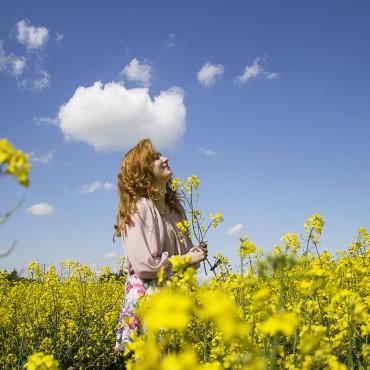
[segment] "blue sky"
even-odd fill
[[[332,252],[346,248],[354,238],[360,225],[370,228],[369,118],[370,6],[366,1],[186,1],[135,1],[85,1],[33,2],[12,0],[0,2],[0,108],[1,137],[6,137],[17,147],[32,155],[31,185],[26,190],[10,177],[2,177],[0,185],[1,213],[7,211],[24,195],[23,205],[1,226],[0,249],[6,249],[16,238],[17,246],[10,256],[0,260],[0,268],[20,268],[35,259],[47,264],[69,259],[91,264],[95,268],[107,264],[113,267],[117,258],[123,254],[121,242],[111,243],[117,205],[116,178],[121,157],[142,138],[149,137],[168,158],[175,177],[183,179],[196,174],[201,182],[199,204],[207,221],[209,213],[223,212],[224,221],[216,230],[211,229],[207,237],[211,255],[219,251],[237,265],[238,238],[246,234],[260,247],[268,252],[286,232],[304,233],[303,223],[312,214],[320,212],[325,220],[321,247]]]

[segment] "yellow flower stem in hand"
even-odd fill
[[[207,228],[200,224],[200,218],[201,214],[199,209],[194,209],[193,194],[193,189],[197,190],[199,187],[199,180],[197,176],[193,175],[188,177],[186,181],[181,181],[177,178],[173,178],[171,181],[171,187],[175,192],[178,188],[182,195],[183,199],[186,201],[191,211],[191,226],[195,237],[200,244],[207,244],[203,240],[210,226],[217,227],[219,223],[223,221],[223,216],[221,212],[215,214],[210,214],[211,221]],[[189,234],[189,230],[190,226],[188,221],[185,219],[186,225],[180,225],[180,232],[183,233],[185,232]],[[206,260],[214,274],[216,276],[215,270],[216,264],[214,265],[211,264],[207,256]],[[204,270],[207,276],[207,269],[206,271],[205,261],[203,261]]]

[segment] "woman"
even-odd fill
[[[173,174],[168,163],[168,159],[159,152],[149,139],[143,139],[124,156],[118,176],[118,185],[119,203],[113,240],[116,235],[121,237],[125,259],[125,270],[127,274],[124,297],[119,317],[115,348],[115,352],[124,352],[124,343],[133,341],[130,335],[132,331],[139,331],[141,327],[140,319],[133,313],[140,296],[151,293],[159,289],[157,282],[157,275],[161,267],[165,269],[167,279],[171,274],[171,263],[168,258],[174,255],[191,256],[189,264],[197,270],[200,266],[200,262],[207,258],[207,245],[203,243],[194,247],[189,236],[179,237],[177,223],[187,219],[184,207],[180,204],[177,193],[171,187],[169,182]]]

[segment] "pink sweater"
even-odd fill
[[[181,243],[177,234],[178,230],[176,223],[187,219],[186,213],[182,207],[182,216],[179,216],[174,209],[168,216],[161,215],[153,202],[150,198],[140,197],[137,203],[138,212],[135,212],[131,217],[133,224],[126,224],[122,233],[122,242],[125,259],[124,269],[129,272],[136,272],[140,279],[152,279],[157,277],[157,274],[161,266],[165,266],[165,270],[169,276],[171,273],[171,264],[167,262],[168,258],[173,255],[184,254],[188,252],[194,245],[189,237],[185,238],[184,243]],[[200,262],[192,265],[196,270],[200,267]]]

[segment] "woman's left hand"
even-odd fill
[[[197,246],[192,247],[189,251],[191,253],[192,251],[203,250],[205,258],[206,260],[208,255],[208,250],[206,245],[203,245],[206,243],[202,243]]]

